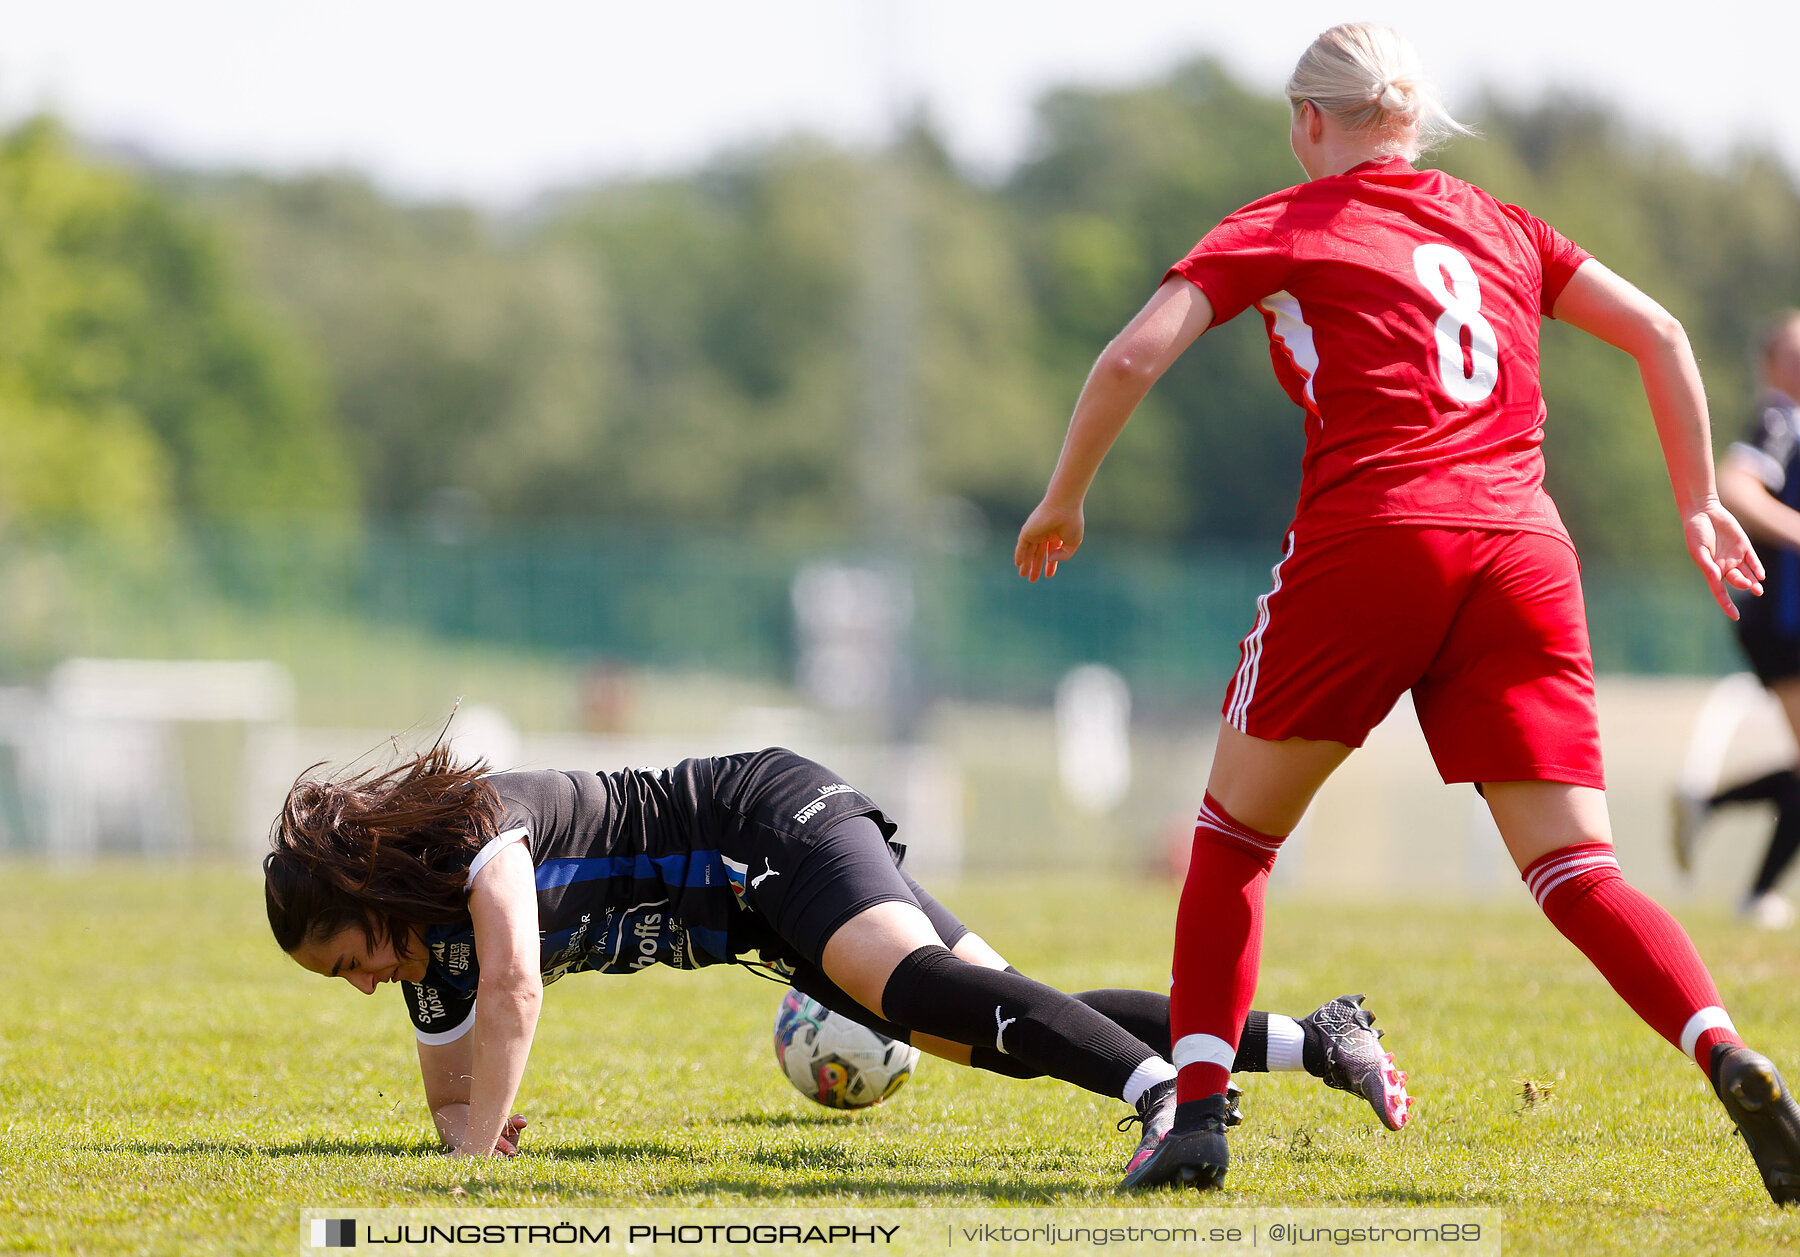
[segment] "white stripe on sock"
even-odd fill
[[[1159,1057],[1151,1056],[1143,1061],[1134,1071],[1124,1086],[1121,1096],[1125,1103],[1135,1106],[1147,1090],[1159,1083],[1173,1079],[1176,1075],[1175,1066]]]
[[[1235,1062],[1236,1050],[1222,1039],[1209,1034],[1192,1034],[1183,1037],[1175,1044],[1172,1056],[1174,1064],[1178,1069],[1192,1064],[1203,1063],[1218,1065],[1229,1072]]]
[[[1616,865],[1616,855],[1610,851],[1589,851],[1557,858],[1536,868],[1526,881],[1535,895],[1547,881],[1568,870],[1610,863]]]
[[[1565,862],[1554,867],[1555,873],[1548,869],[1536,876],[1531,884],[1532,892],[1540,908],[1552,891],[1563,883],[1592,870],[1605,867],[1618,868],[1617,859],[1610,855],[1596,855]]]
[[[1304,1032],[1300,1022],[1280,1014],[1270,1013],[1267,1018],[1267,1067],[1270,1072],[1295,1072],[1304,1070],[1303,1050],[1304,1044]]]
[[[1680,1034],[1680,1050],[1705,1068],[1708,1062],[1699,1062],[1695,1054],[1697,1042],[1701,1035],[1711,1029],[1727,1029],[1736,1034],[1736,1029],[1727,1012],[1720,1006],[1710,1006],[1697,1011],[1688,1021]]]
[[[1276,853],[1280,851],[1285,838],[1277,838],[1271,841],[1250,831],[1227,816],[1220,813],[1203,802],[1197,817],[1196,830],[1205,829],[1218,834],[1240,844],[1263,851]]]

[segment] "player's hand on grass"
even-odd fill
[[[1684,520],[1684,535],[1691,557],[1706,578],[1716,600],[1729,618],[1736,620],[1739,613],[1729,598],[1728,589],[1747,590],[1758,596],[1762,595],[1765,570],[1749,539],[1734,517],[1714,498]]]
[[[1015,566],[1021,576],[1031,582],[1054,576],[1060,563],[1070,558],[1081,545],[1084,533],[1084,518],[1081,505],[1064,506],[1045,499],[1032,513],[1022,528],[1015,549]]]
[[[507,1120],[495,1145],[492,1150],[484,1152],[462,1147],[451,1150],[447,1155],[454,1157],[470,1157],[499,1156],[512,1157],[517,1155],[519,1138],[528,1121],[521,1115],[514,1114]]]
[[[498,1139],[494,1151],[502,1155],[513,1156],[517,1154],[521,1133],[528,1123],[522,1115],[514,1114],[506,1122]]]

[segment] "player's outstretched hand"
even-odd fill
[[[517,1155],[519,1138],[528,1121],[522,1115],[514,1114],[505,1123],[493,1149],[489,1152],[484,1153],[465,1148],[458,1148],[450,1151],[447,1155],[454,1157],[466,1157],[499,1156],[512,1157]]]
[[[1084,515],[1079,503],[1071,507],[1054,504],[1046,498],[1032,513],[1022,528],[1015,549],[1015,566],[1021,576],[1031,582],[1054,576],[1060,563],[1070,558],[1081,545],[1084,533]]]
[[[1749,591],[1758,596],[1762,595],[1765,570],[1748,537],[1733,516],[1718,501],[1714,500],[1684,520],[1684,535],[1691,557],[1706,578],[1716,600],[1729,618],[1736,620],[1739,614],[1729,597],[1728,588]]]

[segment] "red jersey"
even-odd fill
[[[1296,525],[1315,538],[1380,522],[1505,528],[1567,535],[1543,486],[1542,429],[1545,412],[1539,381],[1538,324],[1588,254],[1533,216],[1447,174],[1393,158],[1299,185],[1256,201],[1226,218],[1170,271],[1201,287],[1221,324],[1253,304],[1264,315],[1277,379],[1306,414],[1307,441]]]

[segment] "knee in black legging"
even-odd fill
[[[983,967],[959,960],[945,947],[933,945],[919,948],[901,960],[887,981],[882,997],[883,1016],[912,1030],[1011,1057],[1034,1073],[1046,1073],[1100,1094],[1119,1096],[1140,1065],[1156,1055],[1148,1046],[1099,1013],[1067,995],[1014,972]]]
[[[821,969],[809,965],[795,967],[790,979],[794,988],[809,996],[832,1011],[891,1039],[911,1043],[911,1033],[907,1028],[882,1018],[856,1001],[828,978]]]
[[[1037,1054],[1046,1039],[1064,1039],[1073,1028],[1065,1024],[1073,1010],[1089,1011],[1062,993],[1017,974],[982,967],[960,960],[942,946],[925,946],[904,957],[889,978],[881,998],[885,1018],[918,1031],[972,1046],[988,1045],[1003,1053],[1029,1058]]]

